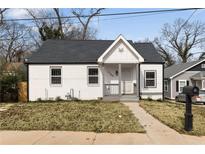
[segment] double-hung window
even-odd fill
[[[152,87],[156,87],[156,71],[145,71],[145,87],[147,88]]]
[[[88,67],[88,84],[91,85],[97,85],[99,82],[99,72],[98,67]]]
[[[51,85],[61,85],[62,83],[62,67],[61,67],[55,66],[57,67],[50,67],[50,81]]]
[[[182,92],[183,91],[183,87],[187,85],[187,81],[185,80],[179,80],[179,92]]]

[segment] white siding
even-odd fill
[[[126,45],[124,42],[120,41],[111,49],[110,53],[108,53],[105,57],[105,61],[103,62],[108,63],[137,63],[139,62],[138,59],[131,49],[127,46]]]
[[[140,64],[140,90],[141,96],[142,98],[146,98],[151,97],[153,99],[162,99],[163,97],[163,78],[162,80],[163,74],[162,75],[163,71],[163,65],[161,64]],[[151,88],[147,88],[144,86],[145,80],[145,70],[151,70],[156,71],[157,76],[156,81],[156,87]]]
[[[99,84],[95,86],[92,86],[88,85],[87,76],[87,67],[90,66],[98,66],[96,65],[38,65],[34,65],[30,64],[29,67],[29,99],[30,101],[34,101],[38,98],[45,99],[51,98],[55,99],[58,95],[59,96],[64,99],[66,99],[65,96],[69,91],[70,93],[70,89],[74,89],[74,96],[80,99],[97,99],[98,97],[102,97],[103,92],[102,91],[102,75],[100,67],[99,70]],[[50,85],[50,73],[49,75],[50,66],[62,66],[62,86],[54,86]]]

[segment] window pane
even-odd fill
[[[94,77],[90,76],[89,79],[89,84],[98,84],[98,77]]]
[[[179,84],[179,89],[181,93],[183,91],[183,87],[186,86],[186,81],[180,81]]]
[[[183,90],[183,87],[180,87],[180,92],[184,91]]]
[[[146,86],[155,86],[155,80],[146,80]]]
[[[96,68],[89,68],[89,75],[98,75],[98,69]]]
[[[51,77],[51,84],[61,84],[61,77]]]
[[[51,75],[56,76],[61,75],[61,69],[51,69]]]
[[[186,86],[186,81],[180,81],[180,87],[182,87]]]
[[[155,78],[155,72],[146,72],[146,78]]]

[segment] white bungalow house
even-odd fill
[[[163,62],[152,43],[135,43],[129,40],[127,40],[121,35],[115,40],[51,40],[45,41],[38,51],[33,54],[30,58],[25,60],[28,70],[28,101],[34,101],[39,98],[47,100],[54,99],[59,96],[63,99],[67,99],[68,96],[77,98],[83,100],[99,99],[100,98],[107,100],[137,100],[141,98],[163,99]]]

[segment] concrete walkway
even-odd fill
[[[152,144],[205,144],[205,137],[198,137],[194,136],[186,135],[181,134],[165,125],[146,112],[143,108],[140,107],[138,103],[123,103],[126,105],[131,109],[134,114],[139,120],[139,121],[146,131],[146,134]]]

